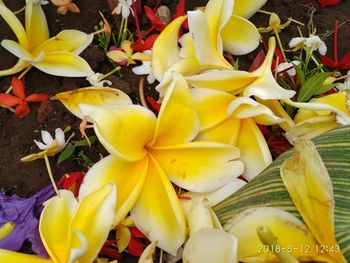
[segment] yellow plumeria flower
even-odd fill
[[[2,0],[0,0],[0,14],[14,32],[18,40],[18,43],[11,40],[2,40],[1,45],[10,52],[19,58],[19,60],[16,65],[9,69],[0,71],[0,76],[12,75],[25,69],[29,69],[33,66],[48,74],[60,76],[73,77],[85,77],[94,73],[85,60],[78,56],[93,40],[93,34],[89,35],[80,31],[74,30],[63,30],[53,38],[49,38],[49,32],[46,19],[42,9],[40,0],[28,0],[25,9],[25,29],[18,19],[5,5]]]
[[[307,103],[310,107],[314,104],[319,104],[314,107],[314,109],[300,109],[296,115],[294,119],[296,125],[287,132],[286,135],[287,139],[292,143],[298,138],[311,139],[340,125],[347,125],[348,123],[343,117],[338,114],[341,112],[346,116],[350,117],[349,110],[349,102],[348,93],[345,91],[343,91],[321,97],[313,100],[309,103]],[[334,114],[334,110],[338,110],[339,113]],[[323,109],[319,106],[323,106],[326,108]],[[326,109],[328,105],[329,109]]]
[[[269,20],[269,26],[265,28],[260,28],[258,29],[260,33],[265,33],[270,32],[275,33],[275,34],[280,32],[288,26],[289,26],[292,21],[292,20],[290,17],[285,23],[281,24],[281,21],[279,17],[276,13],[271,13]]]
[[[133,53],[133,49],[131,47],[131,42],[127,40],[124,40],[121,44],[121,49],[124,51],[119,50],[115,50],[107,52],[107,56],[115,62],[118,63],[126,62],[128,64],[126,65],[132,64],[136,64],[135,60],[143,61],[147,61],[150,60],[150,56],[144,53],[140,52]]]
[[[181,41],[182,47],[181,51],[178,46],[178,31],[187,16],[180,17],[171,22],[162,32],[155,42],[152,51],[152,65],[155,77],[159,81],[168,82],[170,77],[169,72],[174,71],[184,75],[192,75],[208,69],[230,69],[234,68],[225,59],[222,51],[227,51],[233,54],[238,55],[246,54],[255,49],[258,45],[260,36],[255,26],[250,22],[244,18],[238,16],[233,13],[234,7],[234,0],[210,0],[207,5],[204,12],[200,10],[192,11],[188,12],[188,18],[190,33],[183,37],[185,40]],[[249,14],[256,5],[251,5],[249,11],[242,7],[241,14],[246,10]]]
[[[267,107],[248,97],[237,97],[229,93],[211,89],[204,89],[196,88],[191,90],[192,95],[196,109],[200,117],[201,131],[195,140],[215,141],[230,144],[238,147],[241,152],[241,158],[245,164],[245,168],[243,176],[248,180],[252,179],[256,176],[272,162],[272,157],[264,137],[257,124],[266,125],[276,124],[284,121],[284,119],[278,117]]]
[[[149,110],[137,105],[124,105],[112,107],[102,107],[87,105],[81,105],[82,112],[93,120],[95,132],[100,141],[111,154],[94,165],[88,172],[80,189],[79,197],[83,197],[107,182],[114,181],[118,188],[118,205],[116,209],[115,225],[121,222],[129,211],[136,226],[152,241],[158,240],[158,246],[172,255],[176,255],[177,249],[183,244],[186,234],[185,218],[176,193],[171,182],[185,189],[197,192],[208,192],[219,188],[243,172],[243,165],[239,159],[239,150],[231,145],[209,142],[192,142],[199,132],[199,118],[194,109],[186,81],[181,76],[176,75],[170,85],[159,113],[158,118]]]
[[[73,193],[67,190],[60,190],[60,195],[52,198],[45,203],[45,207],[41,213],[39,225],[39,232],[45,248],[51,259],[44,259],[35,255],[31,255],[0,249],[0,262],[5,263],[23,262],[30,263],[50,263],[91,263],[94,261],[107,238],[113,222],[116,203],[116,189],[114,183],[109,183],[96,191],[85,197],[78,202],[74,197]]]

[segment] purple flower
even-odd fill
[[[15,195],[11,196],[7,196],[3,193],[0,192],[0,226],[11,220],[15,225],[13,231],[5,238],[0,241],[0,248],[17,251],[22,247],[24,241],[27,239],[32,243],[32,248],[39,256],[48,257],[39,235],[38,226],[40,215],[43,208],[43,202],[44,202],[56,194],[55,193],[52,186],[48,186],[29,198],[22,198]]]

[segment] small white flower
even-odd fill
[[[278,65],[277,69],[277,73],[280,73],[285,71],[286,69],[287,74],[291,76],[295,76],[296,75],[296,71],[294,67],[294,65],[300,65],[301,62],[296,60],[295,61],[289,62],[285,62]]]
[[[112,82],[108,80],[98,80],[104,75],[102,74],[97,72],[87,77],[86,79],[92,86],[97,87],[103,87],[105,83],[106,84],[109,86],[112,85]]]
[[[63,150],[66,144],[65,140],[65,136],[63,130],[59,128],[58,127],[55,131],[55,139],[51,136],[49,132],[45,131],[41,131],[42,139],[43,142],[39,142],[35,140],[34,141],[37,146],[38,146],[40,150],[46,150],[52,148],[56,148],[59,150]]]
[[[148,83],[151,84],[156,80],[155,76],[154,76],[151,64],[151,61],[142,61],[142,65],[132,68],[133,73],[137,75],[148,75],[147,78]],[[151,51],[149,50],[147,50],[142,53],[144,53],[150,56],[151,56]]]
[[[121,13],[123,17],[123,18],[127,19],[130,14],[130,11],[133,16],[134,16],[134,13],[131,6],[132,6],[132,0],[118,0],[119,2],[117,6],[112,12],[112,14],[119,14]],[[135,3],[135,0],[134,1]]]
[[[350,90],[350,70],[347,72],[347,76],[344,82],[345,83],[338,83],[336,84],[336,88],[340,91]]]
[[[327,51],[327,47],[325,43],[321,40],[319,36],[311,34],[310,35],[308,38],[302,37],[298,37],[294,38],[290,41],[289,46],[291,48],[295,48],[295,50],[302,49],[300,48],[305,48],[310,52],[312,53],[314,51],[318,49],[318,50],[321,55],[325,55]]]
[[[49,1],[47,0],[41,0],[41,5],[45,5],[49,4]]]

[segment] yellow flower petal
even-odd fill
[[[336,117],[333,115],[325,115],[317,116],[313,117],[312,117],[300,122],[286,132],[285,136],[291,144],[294,144],[294,141],[298,139],[311,139],[316,137],[328,131],[337,127],[338,125],[336,121]]]
[[[133,43],[129,42],[131,41],[125,40],[121,43],[121,49],[123,49],[125,53],[128,56],[126,57],[131,57],[131,56],[133,52],[132,48],[131,50],[131,44]]]
[[[156,252],[157,244],[158,246],[158,241],[153,241],[145,248],[140,257],[138,261],[138,263],[154,263],[153,259]]]
[[[207,4],[205,10],[205,14],[207,19],[210,32],[210,36],[215,48],[217,49],[219,53],[222,53],[222,42],[220,34],[222,30],[225,26],[229,20],[231,16],[233,11],[234,1],[230,0],[210,0]],[[189,20],[189,26],[191,29],[190,22]]]
[[[70,225],[70,231],[78,231],[84,234],[88,245],[88,249],[81,258],[79,256],[79,262],[92,262],[97,256],[104,243],[107,238],[113,223],[115,214],[114,212],[116,205],[116,200],[117,192],[114,183],[109,183],[96,191],[84,197],[80,200],[78,209]],[[80,241],[79,241],[71,234],[70,239],[69,247],[74,248],[78,247]]]
[[[128,246],[131,239],[131,234],[128,227],[127,227],[122,224],[118,226],[116,230],[116,241],[119,254],[120,253],[122,253]]]
[[[225,224],[224,229],[235,236],[238,240],[238,257],[239,261],[248,262],[277,262],[276,256],[271,252],[267,248],[260,240],[257,233],[257,228],[261,226],[267,226],[271,229],[272,233],[276,236],[281,247],[287,251],[299,260],[312,261],[312,260],[323,259],[322,255],[317,255],[317,243],[312,234],[308,229],[301,221],[291,214],[283,210],[277,208],[261,207],[257,208],[248,209],[236,215]]]
[[[7,223],[3,224],[0,228],[0,240],[1,240],[7,237],[13,230],[15,226],[15,224],[13,222],[9,221]]]
[[[281,167],[281,176],[286,187],[294,203],[303,219],[319,244],[328,247],[336,247],[336,243],[334,228],[334,200],[332,184],[330,177],[326,168],[312,141],[308,140],[299,140],[295,142],[295,152],[293,156],[285,161]],[[332,253],[332,251],[326,251],[329,257],[335,262],[346,262],[342,253]]]
[[[242,55],[247,54],[251,52],[257,48],[259,44],[260,35],[257,29],[254,24],[243,18],[235,15],[230,18],[221,32],[221,34],[224,50],[229,52],[235,55]]]
[[[227,62],[223,56],[222,51],[218,49],[218,45],[220,48],[222,45],[221,40],[219,44],[217,41],[218,35],[212,35],[210,31],[210,26],[206,16],[202,11],[198,10],[188,12],[188,17],[189,29],[194,42],[194,48],[196,55],[196,57],[200,64],[205,65],[212,65],[219,68],[226,69],[231,69],[232,65]]]
[[[49,38],[49,32],[47,23],[46,18],[41,6],[41,1],[29,0],[26,5],[25,12],[25,27],[29,45],[28,47],[28,51],[32,51],[39,46]]]
[[[20,44],[23,48],[27,48],[28,46],[28,40],[27,35],[24,28],[18,18],[14,15],[12,11],[6,7],[2,0],[0,0],[0,15],[13,31],[17,38]]]
[[[143,159],[147,152],[144,146],[153,139],[156,123],[156,118],[152,112],[140,106],[134,105],[125,105],[109,107],[95,106],[83,104],[81,106],[81,112],[93,121],[96,134],[99,140],[110,153],[129,161],[135,161]]]
[[[248,19],[256,13],[267,1],[268,0],[235,0],[235,6],[234,4],[233,14],[239,16],[243,17],[247,19]]]
[[[191,235],[184,248],[183,255],[183,262],[196,263],[196,262],[207,263],[237,263],[237,240],[234,236],[223,231],[223,230],[207,228],[202,229],[197,231],[192,235]]]
[[[293,97],[295,95],[295,91],[291,90],[287,90],[278,85],[272,74],[271,69],[271,65],[274,54],[276,43],[274,36],[269,39],[269,49],[263,64],[256,70],[252,73],[259,77],[245,89],[243,95],[247,97],[255,96],[264,100],[275,99],[285,99]]]
[[[13,75],[23,70],[27,67],[28,67],[28,63],[20,59],[14,66],[8,69],[4,70],[0,70],[0,76],[4,76]]]
[[[59,192],[60,196],[56,196],[47,201],[43,210],[40,217],[39,229],[41,238],[46,249],[51,258],[52,259],[57,262],[66,262],[68,259],[69,248],[68,247],[69,228],[69,224],[75,213],[78,206],[78,203],[74,197],[73,193],[67,190],[60,190]]]
[[[135,53],[131,56],[132,61],[133,60],[148,61],[150,60],[150,56],[144,53],[140,52],[137,52]]]
[[[186,20],[187,16],[181,16],[172,21],[161,33],[156,40],[153,46],[152,51],[152,68],[154,75],[158,81],[161,81],[165,72],[166,72],[173,63],[180,59],[178,44],[178,32],[182,24]]]
[[[279,125],[283,130],[287,131],[295,125],[294,121],[293,121],[289,115],[284,109],[278,100],[265,100],[257,99],[258,102],[266,106],[277,116],[284,119],[286,121],[279,123]]]
[[[54,96],[50,99],[59,100],[70,112],[79,118],[83,120],[83,115],[80,111],[79,104],[100,105],[123,105],[132,104],[132,102],[128,95],[120,90],[114,88],[102,87],[86,87],[88,88],[73,89],[75,90],[59,93]]]
[[[241,159],[243,160],[245,167],[243,177],[249,181],[259,174],[263,170],[272,162],[272,157],[265,139],[260,130],[256,124],[253,119],[242,119],[238,140],[236,146],[240,149],[241,153]]]
[[[190,90],[193,100],[194,106],[200,118],[201,131],[209,129],[223,121],[228,118],[227,109],[228,106],[234,98],[234,96],[228,93],[210,89],[195,88]]]
[[[239,150],[235,147],[225,144],[206,142],[193,142],[188,144],[151,148],[150,152],[159,163],[172,182],[185,189],[196,192],[208,192],[219,188],[236,177],[242,174],[243,170],[243,165],[239,159]]]
[[[200,74],[193,76],[185,77],[189,84],[197,88],[208,88],[220,90],[224,91],[229,92],[235,95],[241,93],[243,90],[257,79],[257,77],[251,73],[245,71],[231,70],[212,70],[212,71]]]
[[[154,140],[150,145],[162,146],[163,145],[169,145],[183,143],[192,141],[199,131],[200,125],[198,115],[195,110],[186,80],[181,75],[175,74],[173,76],[173,80],[169,85],[158,116]]]
[[[79,199],[83,198],[109,182],[114,182],[118,189],[117,194],[117,205],[115,211],[115,216],[114,225],[118,225],[125,217],[136,201],[140,193],[143,186],[148,166],[148,162],[147,158],[138,162],[125,162],[111,155],[110,155],[95,164],[87,173],[81,186],[79,193]]]
[[[208,141],[219,142],[234,145],[236,145],[240,131],[241,121],[240,119],[234,117],[230,117],[221,123],[209,129],[202,131],[196,138],[197,141]]]
[[[240,119],[244,119],[253,117],[255,122],[262,125],[271,125],[279,123],[284,120],[274,115],[274,113],[267,107],[250,98],[244,97],[239,97],[232,100],[227,109],[227,114]]]
[[[12,263],[16,262],[35,263],[52,263],[53,261],[49,259],[45,259],[40,257],[36,255],[30,255],[12,251],[3,249],[0,249],[0,259],[1,263]]]
[[[151,242],[158,240],[158,247],[175,256],[179,247],[185,242],[186,231],[185,218],[182,211],[176,194],[172,185],[160,166],[151,156],[150,160],[148,172],[143,189],[131,212],[131,216],[135,224],[148,238]]]
[[[129,58],[125,52],[118,50],[115,50],[107,52],[107,56],[115,62],[120,63],[118,62],[128,61]]]
[[[180,54],[181,58],[195,57],[195,53],[193,40],[190,33],[185,33],[179,40],[180,45],[181,43]]]
[[[10,40],[6,40],[6,39],[2,41],[1,42],[2,47],[16,56],[21,59],[27,61],[32,61],[34,58],[32,54],[30,53],[19,44],[17,42]]]
[[[60,33],[44,42],[37,48],[32,52],[35,54],[39,53],[42,51],[46,52],[59,51],[65,51],[73,53],[79,55],[86,47],[90,45],[93,39],[93,34],[87,34],[83,32],[76,30],[62,30]]]
[[[337,108],[345,113],[348,113],[347,104],[346,105],[347,97],[347,93],[348,92],[344,91],[343,92],[339,92],[321,97],[311,101],[314,103],[322,103],[327,104],[336,108]],[[328,115],[332,112],[330,111],[314,111],[302,109],[300,109],[296,115],[294,119],[296,123],[298,123],[312,117],[323,115]]]
[[[75,54],[63,51],[58,52],[52,52],[45,54],[43,61],[37,62],[31,62],[32,65],[45,73],[57,76],[74,77],[84,77],[94,74],[88,63],[82,58]]]

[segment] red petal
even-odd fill
[[[251,72],[255,70],[261,66],[265,58],[265,54],[264,50],[260,50],[260,51],[255,58],[252,63],[248,70],[250,72]]]
[[[320,58],[323,64],[328,67],[337,69],[338,67],[339,69],[339,64],[341,63],[337,63],[332,59],[326,56],[322,56],[321,54]]]
[[[100,252],[99,254],[105,257],[108,257],[114,259],[120,259],[122,256],[116,248],[103,247]]]
[[[175,14],[172,15],[172,19],[174,19],[181,16],[185,14],[185,0],[180,0],[176,8],[176,10]]]
[[[85,174],[84,172],[74,172],[72,173],[68,173],[64,175],[64,178],[62,182],[63,188],[68,190],[72,187],[75,186],[74,189],[74,193],[76,197],[78,193]]]
[[[132,46],[133,50],[138,52],[141,51],[148,50],[152,48],[155,41],[159,35],[157,34],[151,34],[145,41],[139,40],[137,40]]]
[[[30,109],[27,103],[25,102],[23,102],[17,106],[15,110],[15,114],[18,118],[22,118],[30,112]]]
[[[159,112],[160,110],[161,105],[157,103],[155,99],[153,97],[149,96],[147,96],[146,99],[147,101],[152,107],[155,111]]]
[[[350,67],[350,52],[344,55],[344,56],[339,63],[341,65],[341,69],[348,70]]]
[[[131,239],[128,246],[128,251],[131,255],[135,256],[139,256],[141,255],[143,251],[145,246],[141,241],[137,239],[131,238]]]
[[[152,26],[160,31],[162,31],[165,27],[166,26],[165,23],[160,20],[155,14],[152,9],[147,6],[144,6],[145,12],[147,17],[151,20]]]
[[[325,8],[324,7],[333,5],[337,4],[341,2],[341,0],[318,0],[319,4],[320,4],[321,8]]]
[[[12,89],[12,93],[18,97],[24,99],[25,97],[25,88],[24,81],[22,79],[18,79],[18,78],[14,76],[12,79],[11,83]]]
[[[15,96],[8,94],[3,93],[1,94],[0,95],[0,104],[6,107],[11,107],[20,104],[22,101],[23,100]]]
[[[45,94],[32,94],[25,98],[26,103],[27,102],[39,102],[44,101],[49,99],[49,95]]]
[[[147,238],[139,229],[135,227],[131,227],[130,230],[131,236],[135,238]]]
[[[278,57],[279,61],[279,64],[282,63],[286,62],[280,49],[278,48],[276,48],[275,51],[274,55],[277,57]]]

